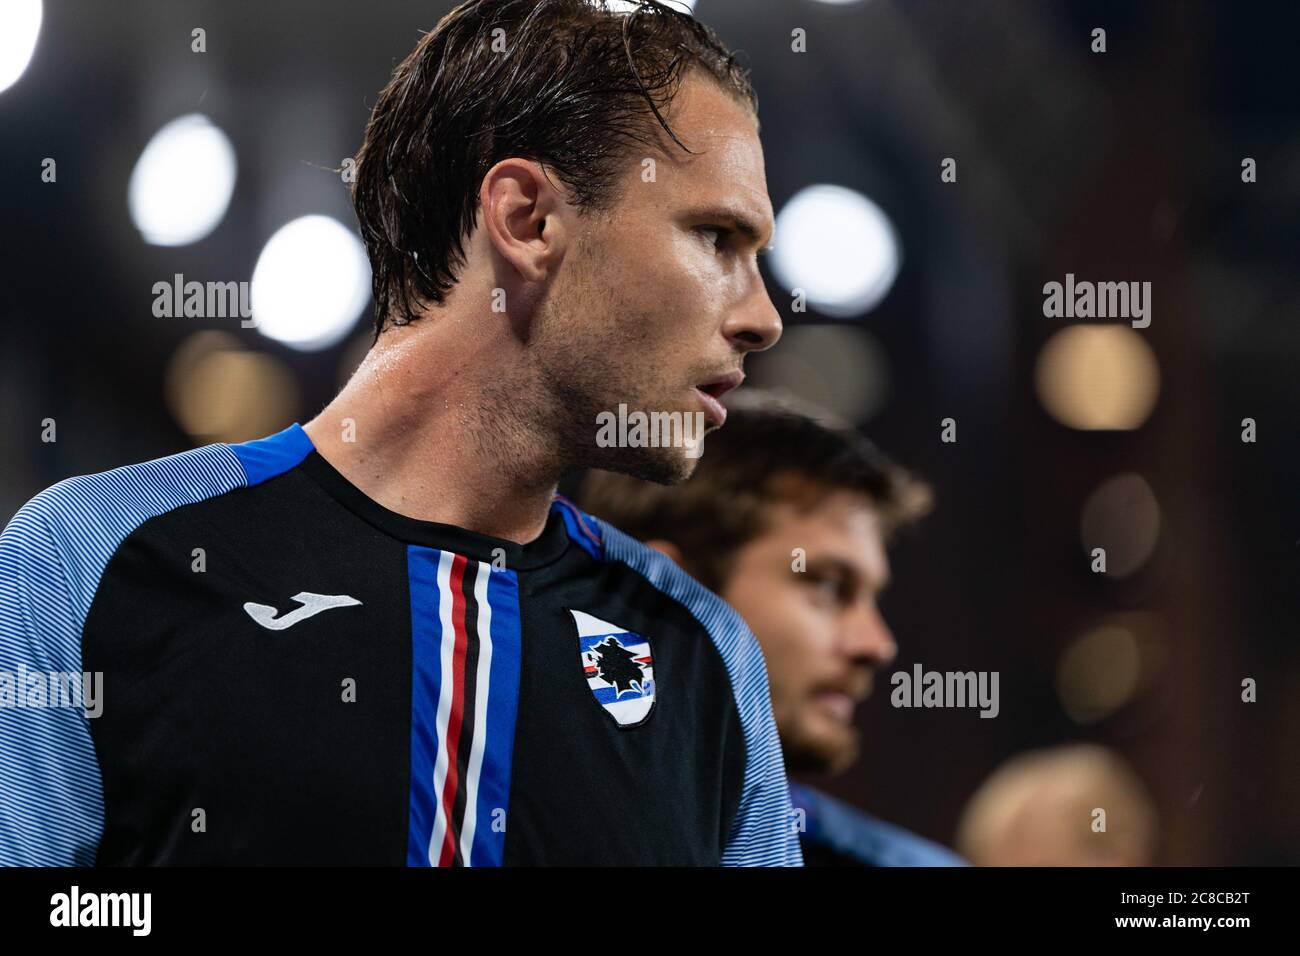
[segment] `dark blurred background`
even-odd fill
[[[788,331],[776,350],[751,359],[751,382],[790,389],[856,420],[881,447],[935,484],[937,511],[898,542],[885,611],[902,646],[896,668],[1000,671],[1001,712],[891,709],[886,679],[861,713],[866,758],[827,788],[924,835],[950,843],[965,801],[1004,759],[1031,749],[1075,741],[1099,742],[1125,758],[1151,793],[1158,811],[1159,864],[1296,863],[1300,858],[1300,655],[1297,608],[1300,322],[1300,16],[1294,3],[996,0],[698,0],[696,10],[752,67],[778,232],[767,279]],[[0,96],[3,255],[0,259],[0,512],[5,520],[36,492],[59,480],[216,441],[246,440],[314,416],[356,365],[369,342],[368,280],[346,191],[346,171],[379,88],[451,2],[281,0],[252,5],[172,0],[124,3],[6,0],[0,21],[0,86],[21,66],[24,8],[43,9],[31,64]],[[1043,283],[1077,280],[1152,282],[1151,327],[1043,317]],[[232,318],[157,316],[155,283],[252,281],[258,328]],[[1106,547],[1107,573],[1092,573],[1090,551]],[[1242,702],[1243,679],[1258,681],[1258,702]],[[940,181],[944,159],[956,159],[956,182]],[[805,289],[808,309],[796,312],[789,288]],[[1092,52],[1094,28],[1106,30],[1106,53]],[[1257,182],[1242,182],[1244,158],[1255,160]],[[1245,418],[1255,420],[1256,441],[1242,441]],[[958,440],[940,440],[950,417]]]

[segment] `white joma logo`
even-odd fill
[[[362,602],[348,595],[328,595],[309,592],[300,592],[292,598],[304,606],[278,617],[279,612],[277,608],[267,605],[250,602],[244,604],[244,609],[255,622],[265,628],[273,630],[283,630],[296,624],[300,621],[333,608],[360,605]]]

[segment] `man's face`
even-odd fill
[[[569,249],[538,319],[535,345],[542,378],[563,421],[552,423],[579,466],[603,468],[669,484],[690,476],[698,457],[683,447],[598,448],[597,416],[626,404],[628,411],[683,413],[682,421],[716,427],[725,413],[714,399],[739,383],[744,353],[772,346],[780,335],[781,323],[760,276],[756,255],[770,241],[773,219],[753,112],[711,82],[692,75],[686,79],[665,118],[694,156],[673,145],[661,152],[628,155],[620,198],[610,211],[582,216],[579,240]]]
[[[721,596],[735,607],[757,637],[766,657],[775,715],[788,767],[793,771],[839,773],[857,758],[859,736],[853,722],[855,707],[870,694],[874,672],[890,664],[898,651],[893,636],[877,607],[877,597],[888,582],[889,569],[877,513],[864,495],[838,490],[828,494],[809,510],[787,503],[773,504],[765,513],[769,529],[741,550]],[[794,570],[797,548],[806,555],[806,570]]]

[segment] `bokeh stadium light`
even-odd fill
[[[31,60],[39,34],[43,15],[42,0],[6,0],[0,7],[0,91],[4,91],[15,83],[23,74]]]
[[[252,315],[261,334],[293,348],[306,351],[328,348],[349,334],[370,298],[370,270],[364,247],[356,235],[336,220],[324,215],[307,215],[284,225],[273,235],[262,250],[253,273],[251,292]]]
[[[872,419],[884,405],[890,390],[889,364],[885,353],[871,333],[855,325],[822,324],[788,327],[783,334],[780,348],[764,355],[762,362],[755,365],[751,374],[751,382],[758,387],[791,393],[854,423],[864,423]]]
[[[297,416],[300,395],[293,374],[286,364],[272,356],[247,349],[231,334],[209,330],[194,333],[184,340],[171,359],[166,372],[165,391],[168,408],[180,427],[197,442],[239,442],[262,436]]]
[[[1089,630],[1075,639],[1063,654],[1058,667],[1057,690],[1063,707],[1072,720],[1080,724],[1093,724],[1113,714],[1132,700],[1139,687],[1142,661],[1137,639],[1130,629],[1116,624],[1107,623]]]
[[[615,12],[630,12],[640,5],[639,0],[606,0],[606,5]],[[685,12],[693,12],[697,5],[697,0],[660,0],[668,6],[677,8]]]
[[[805,187],[793,196],[777,214],[771,259],[772,273],[789,292],[802,288],[809,304],[830,317],[847,318],[865,313],[882,300],[892,286],[901,266],[901,253],[894,228],[887,215],[874,202],[857,192],[838,185],[820,184]]]
[[[1127,473],[1110,478],[1096,488],[1085,503],[1080,520],[1080,538],[1085,552],[1090,555],[1093,549],[1101,548],[1105,550],[1107,576],[1115,578],[1127,577],[1139,570],[1150,559],[1158,541],[1161,522],[1159,504],[1150,486],[1142,476],[1134,473]]]
[[[1160,381],[1159,367],[1154,352],[1141,335],[1126,325],[1077,324],[1064,328],[1050,338],[1040,352],[1035,371],[1036,388],[1043,407],[1060,423],[1079,430],[1129,430],[1139,428],[1149,417],[1158,397]]]
[[[212,232],[224,217],[234,191],[237,164],[234,149],[228,137],[204,115],[193,113],[172,120],[160,128],[144,149],[133,170],[128,185],[128,205],[133,222],[146,241],[154,245],[177,246],[196,242]]]

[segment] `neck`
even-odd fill
[[[353,484],[385,508],[411,518],[448,524],[518,543],[526,543],[541,535],[563,466],[554,446],[530,419],[524,377],[511,369],[514,345],[484,335],[482,318],[457,315],[449,310],[385,331],[341,393],[305,428],[320,455]]]

